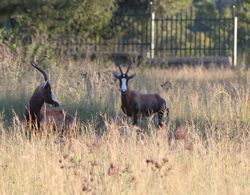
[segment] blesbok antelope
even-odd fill
[[[75,127],[75,118],[61,109],[57,109],[45,106],[44,107],[44,103],[50,104],[55,107],[59,107],[59,103],[51,88],[51,85],[48,79],[48,74],[39,67],[37,65],[34,61],[31,61],[31,65],[40,72],[41,72],[44,77],[45,81],[38,86],[34,92],[25,110],[25,117],[27,122],[31,122],[32,125],[37,126],[39,130],[41,126],[52,125],[55,130],[60,132],[61,133],[65,132],[65,131],[69,131]]]
[[[120,74],[113,72],[114,79],[116,80],[118,79],[120,83],[121,97],[121,107],[124,113],[129,117],[133,117],[133,124],[136,125],[139,117],[147,117],[157,113],[158,117],[158,124],[161,128],[163,126],[163,122],[162,122],[164,114],[165,110],[168,117],[169,113],[169,109],[166,104],[166,102],[160,95],[156,93],[150,94],[143,94],[129,89],[128,82],[130,80],[134,78],[135,74],[129,76],[128,73],[131,66],[132,65],[128,65],[126,73],[123,73],[122,69],[120,65],[118,65],[120,72]]]

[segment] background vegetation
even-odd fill
[[[17,0],[5,1],[1,0],[0,5],[0,132],[0,194],[78,194],[82,193],[101,194],[250,194],[250,134],[250,74],[249,70],[224,68],[206,69],[200,66],[164,69],[159,67],[150,67],[144,63],[138,68],[133,63],[131,71],[137,74],[136,79],[130,83],[130,87],[141,92],[157,92],[168,101],[170,109],[170,119],[162,129],[156,129],[154,125],[155,117],[140,121],[138,127],[132,126],[120,109],[120,98],[119,85],[112,80],[112,71],[118,71],[113,62],[104,62],[98,58],[94,61],[72,58],[65,53],[56,53],[54,49],[63,46],[50,40],[61,35],[63,41],[65,35],[72,34],[75,39],[97,35],[101,37],[105,35],[114,16],[119,13],[128,11],[132,7],[142,5],[143,10],[148,9],[148,1],[116,1],[112,0],[94,1],[88,0],[56,1],[22,1]],[[23,123],[23,111],[33,92],[43,79],[41,75],[29,65],[29,60],[35,57],[39,65],[49,72],[52,88],[61,103],[61,107],[71,114],[77,116],[77,136],[61,140],[48,127],[42,135],[32,135],[29,139],[25,134],[26,127]],[[207,9],[209,4],[214,14],[231,14],[231,1],[197,1],[193,1],[192,5],[197,7],[196,12]],[[175,8],[177,12],[190,6],[191,1],[164,1],[155,1],[155,8],[159,13],[169,12]],[[248,18],[248,2],[242,1],[238,13]],[[171,7],[165,6],[164,2],[168,2]],[[245,44],[245,52],[250,48]]]
[[[105,0],[101,1],[83,0],[64,1],[66,0],[41,1],[29,0],[27,1],[15,0],[9,1],[0,1],[0,42],[8,46],[12,51],[21,50],[24,58],[29,60],[33,51],[40,52],[42,50],[49,56],[62,56],[67,55],[78,60],[89,55],[85,53],[92,53],[96,49],[95,44],[97,41],[100,45],[112,43],[112,41],[119,40],[125,43],[132,39],[135,43],[142,40],[134,40],[136,37],[136,33],[142,33],[146,27],[140,24],[146,19],[145,14],[149,14],[153,8],[157,17],[163,17],[172,16],[176,14],[188,12],[193,7],[193,18],[216,17],[233,17],[233,11],[232,6],[236,4],[236,13],[239,18],[238,35],[239,63],[249,63],[249,57],[248,57],[250,41],[249,37],[250,27],[249,23],[250,19],[250,5],[248,1],[238,1],[190,0],[155,0],[152,7],[149,0],[130,1],[118,0]],[[194,24],[188,24],[188,34],[196,33],[199,28],[202,40],[207,32],[223,32],[223,29],[214,29],[210,23],[202,24],[197,20]],[[133,18],[125,17],[121,19],[120,15],[144,15]],[[217,44],[218,40],[214,40],[212,36],[208,38],[213,44]],[[193,41],[189,41],[186,46],[195,47]],[[131,19],[133,19],[138,27],[134,29]],[[107,52],[111,45],[107,47],[103,48],[102,52]],[[231,31],[227,28],[226,31]],[[205,41],[201,40],[202,44]]]

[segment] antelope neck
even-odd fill
[[[127,88],[126,92],[123,94],[121,94],[122,105],[128,104],[128,100],[130,99],[130,90]]]
[[[33,95],[30,100],[29,102],[29,106],[28,111],[29,111],[31,116],[34,121],[35,119],[38,115],[44,103],[44,102],[43,98],[39,97],[40,96],[35,96]]]

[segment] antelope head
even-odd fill
[[[38,96],[46,103],[53,105],[55,107],[59,106],[59,103],[51,88],[50,82],[49,82],[47,73],[44,71],[39,67],[37,65],[34,61],[31,61],[31,65],[40,72],[44,77],[45,81],[42,83],[40,85],[36,90],[34,94],[37,96]]]
[[[120,69],[120,74],[118,74],[115,72],[113,72],[114,80],[116,81],[118,79],[120,83],[120,88],[122,95],[125,95],[127,90],[128,90],[128,81],[134,78],[136,74],[134,74],[130,76],[128,74],[129,70],[131,66],[131,65],[130,63],[127,67],[127,69],[126,73],[123,73],[122,69],[120,65],[118,65],[119,71]]]

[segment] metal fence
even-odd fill
[[[195,19],[191,17],[189,18],[180,14],[179,16],[168,18],[155,20],[155,55],[168,56],[180,56],[178,57],[187,56],[228,56],[232,54],[233,28],[233,19],[229,18],[201,18]]]
[[[228,56],[233,56],[234,50],[234,17],[226,18],[208,18],[203,17],[197,18],[192,11],[184,13],[181,13],[171,17],[155,18],[151,14],[139,15],[127,15],[117,16],[112,20],[111,24],[101,36],[92,35],[92,37],[86,38],[79,38],[75,39],[71,37],[63,38],[64,44],[68,51],[75,53],[83,52],[87,50],[97,54],[118,54],[137,55],[159,57],[167,57],[172,56],[177,57]],[[246,44],[249,43],[249,33],[247,31],[244,37]]]

